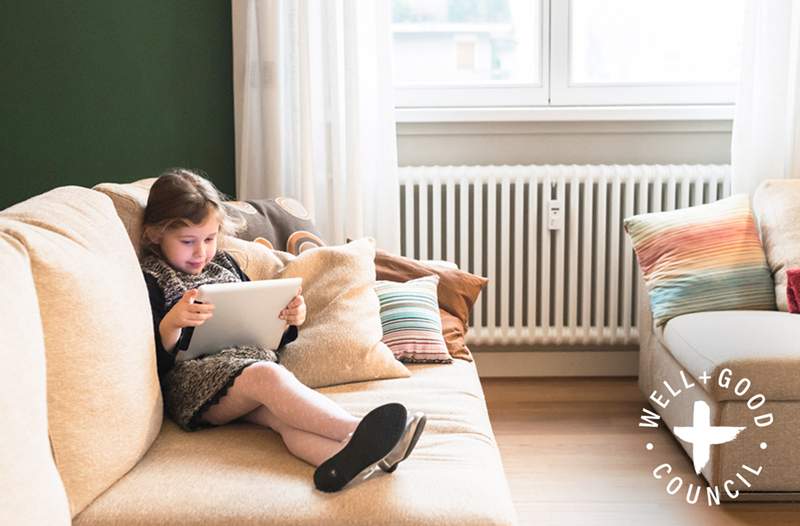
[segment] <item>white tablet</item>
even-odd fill
[[[183,361],[218,352],[225,348],[241,345],[256,345],[266,349],[276,349],[280,343],[287,323],[278,317],[280,313],[297,294],[302,282],[302,278],[288,278],[206,285],[200,286],[197,301],[215,304],[214,315],[202,325],[195,327],[187,350],[177,352],[176,361]]]

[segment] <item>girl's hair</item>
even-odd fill
[[[216,213],[220,224],[220,235],[233,235],[244,226],[244,220],[229,215],[223,205],[224,195],[218,191],[212,183],[203,176],[203,172],[181,168],[170,168],[160,175],[150,189],[144,216],[142,240],[142,248],[152,251],[158,249],[148,235],[148,231],[156,230],[162,233],[166,230],[203,223],[211,213]]]

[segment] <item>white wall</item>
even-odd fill
[[[729,163],[732,121],[728,120],[706,121],[541,122],[477,123],[401,123],[397,125],[399,166],[461,164],[472,165],[503,164],[682,164]]]

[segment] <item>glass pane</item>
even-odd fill
[[[744,0],[570,0],[570,82],[600,84],[653,83],[702,83],[737,82],[739,76]]]
[[[455,84],[486,83],[541,83],[540,71],[541,39],[541,2],[528,0],[392,0],[393,64],[396,83],[409,84],[420,83]]]

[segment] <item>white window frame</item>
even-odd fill
[[[551,0],[551,45],[550,106],[641,105],[729,104],[735,101],[737,87],[736,83],[664,83],[598,84],[573,82],[569,77],[570,41],[570,12],[571,0]]]
[[[544,106],[548,105],[549,63],[549,0],[541,0],[541,9],[540,18],[541,22],[540,69],[540,83],[494,83],[449,84],[433,83],[395,84],[395,108],[435,107],[439,108],[454,107],[501,107]]]
[[[731,105],[735,100],[737,87],[735,83],[707,84],[675,83],[619,84],[593,84],[572,82],[569,77],[570,11],[571,0],[541,0],[541,38],[540,77],[543,81],[538,84],[443,84],[439,83],[419,84],[395,84],[395,105],[397,109],[412,108],[493,108],[619,106],[654,105],[664,106],[711,105]]]

